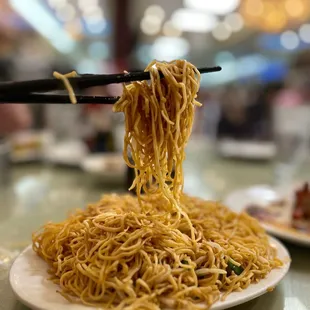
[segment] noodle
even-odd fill
[[[70,100],[72,104],[76,104],[77,102],[75,94],[73,88],[70,83],[68,79],[69,78],[77,77],[77,75],[78,75],[76,71],[73,71],[64,75],[60,73],[55,71],[53,74],[54,77],[58,79],[62,80],[63,83],[68,92]]]
[[[201,105],[195,100],[199,86],[200,75],[198,70],[192,65],[185,61],[178,61],[168,64],[154,61],[145,69],[151,73],[151,85],[146,81],[132,83],[124,88],[123,96],[114,106],[114,112],[124,112],[126,119],[126,127],[124,151],[124,157],[127,164],[136,169],[136,177],[133,185],[137,187],[137,193],[139,198],[142,188],[146,194],[151,190],[153,194],[157,193],[162,194],[173,204],[179,199],[183,188],[183,176],[182,163],[185,157],[184,149],[191,132],[194,115],[194,105]],[[129,162],[128,153],[132,155],[134,164]],[[151,183],[155,183],[158,187],[154,193]],[[175,165],[175,176],[170,175]],[[164,79],[160,79],[159,71],[163,73]]]
[[[135,169],[136,176],[131,187],[136,189],[137,197],[129,195],[105,195],[97,203],[89,204],[86,210],[78,210],[62,223],[49,223],[33,235],[33,250],[48,263],[51,279],[59,285],[61,294],[70,301],[107,309],[147,309],[152,310],[164,308],[193,309],[208,309],[220,298],[224,299],[230,292],[242,290],[266,277],[271,270],[282,265],[274,250],[269,244],[267,236],[256,220],[245,214],[238,215],[216,202],[206,201],[183,194],[183,176],[182,163],[185,157],[184,149],[191,131],[195,106],[201,105],[195,100],[199,85],[199,71],[187,61],[179,60],[171,63],[152,62],[146,70],[151,72],[151,83],[144,81],[125,85],[122,97],[114,106],[114,110],[124,112],[126,125],[124,157],[127,164]],[[165,76],[161,80],[159,71]]]
[[[151,72],[151,84],[146,81],[136,82],[124,87],[123,97],[114,105],[114,112],[124,112],[126,119],[126,123],[124,143],[124,158],[128,166],[135,169],[136,175],[131,188],[136,188],[138,198],[141,199],[141,188],[146,194],[163,195],[169,201],[170,213],[176,212],[177,226],[181,214],[186,218],[191,228],[191,235],[194,241],[194,230],[187,215],[180,207],[178,203],[183,187],[183,172],[182,163],[185,158],[185,147],[191,132],[194,116],[194,107],[202,105],[196,101],[200,78],[200,73],[193,65],[185,61],[178,60],[170,63],[151,62],[145,70]],[[127,153],[131,154],[134,164],[130,163]],[[164,79],[160,80],[160,71],[164,75]],[[174,166],[174,176],[172,176]]]

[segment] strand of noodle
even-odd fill
[[[77,77],[78,75],[76,71],[72,71],[71,73],[63,74],[60,73],[55,71],[53,74],[54,77],[58,79],[62,80],[66,89],[67,89],[70,100],[72,104],[76,104],[77,102],[75,94],[73,88],[70,83],[68,79],[69,78]]]

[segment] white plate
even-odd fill
[[[81,168],[86,172],[98,178],[98,177],[102,179],[107,179],[111,181],[116,180],[122,180],[125,175],[126,169],[126,165],[123,159],[122,154],[116,153],[103,153],[101,154],[96,154],[87,156],[81,163]]]
[[[40,310],[93,310],[96,308],[76,304],[72,304],[55,291],[60,288],[55,284],[47,280],[48,276],[47,271],[47,265],[42,259],[37,256],[30,246],[24,250],[14,262],[10,272],[10,283],[12,288],[18,299],[26,305],[33,309]],[[241,292],[235,292],[229,295],[225,301],[219,301],[213,305],[212,310],[217,310],[226,309],[246,302],[266,293],[268,288],[275,287],[288,271],[290,264],[290,257],[286,248],[276,239],[270,237],[270,242],[277,248],[279,258],[286,262],[282,268],[272,270],[269,275],[258,283],[250,285],[247,289]]]
[[[76,140],[70,140],[66,141],[60,142],[59,143],[51,145],[47,150],[44,155],[45,159],[52,163],[70,166],[80,166],[81,161],[85,158],[88,152],[86,145],[82,141]]]
[[[284,191],[280,190],[276,190],[269,186],[265,185],[259,185],[235,191],[228,195],[226,199],[224,200],[224,204],[231,209],[236,212],[242,212],[245,208],[251,204],[255,204],[265,206],[272,201],[284,198],[283,192],[292,193],[292,188],[289,188]],[[265,223],[261,223],[264,228],[270,233],[284,240],[297,244],[305,246],[310,246],[310,236],[289,230],[270,224]],[[290,199],[286,194],[286,199]]]
[[[19,163],[26,162],[34,160],[40,160],[44,157],[44,153],[47,149],[53,142],[54,138],[52,133],[46,130],[40,131],[32,130],[27,131],[22,131],[11,135],[9,140],[11,148],[11,152],[10,157],[13,163]]]
[[[229,139],[222,139],[217,143],[217,147],[220,154],[225,157],[231,157],[244,159],[259,160],[266,160],[270,159],[274,157],[276,153],[276,145],[272,142],[268,142],[246,141],[241,141]]]

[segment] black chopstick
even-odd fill
[[[100,75],[86,74],[73,78],[69,78],[70,82],[75,89],[83,89],[91,87],[111,84],[145,80],[150,79],[150,73],[148,72],[137,71],[135,72],[119,74]],[[16,93],[22,94],[26,94],[42,92],[46,92],[65,89],[64,85],[62,81],[54,78],[50,79],[34,80],[27,81],[13,82],[6,82],[0,83],[0,95]],[[200,73],[208,73],[221,71],[221,67],[215,67],[199,68]]]
[[[72,104],[68,95],[60,95],[38,94],[18,94],[16,95],[0,95],[0,104],[13,103],[20,103],[24,104],[31,103],[38,103],[42,104],[46,103],[51,104]],[[77,95],[76,98],[78,104],[113,104],[118,101],[119,97],[114,97],[92,96],[81,96]]]

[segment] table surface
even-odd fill
[[[10,186],[0,189],[0,247],[12,251],[20,251],[31,242],[31,233],[47,221],[58,221],[65,218],[69,210],[84,207],[88,202],[97,201],[104,192],[123,192],[126,187],[122,184],[110,184],[104,180],[99,181],[87,175],[78,169],[38,164],[16,165],[12,170],[12,180]],[[221,199],[232,190],[256,184],[270,184],[273,180],[271,163],[261,162],[250,162],[220,159],[213,155],[208,155],[207,151],[192,147],[184,166],[186,183],[184,191],[206,198]],[[233,308],[235,310],[259,310],[263,309],[270,310],[305,310],[310,309],[310,295],[308,285],[310,278],[310,249],[286,244],[292,258],[292,264],[289,272],[284,279],[274,291],[247,303]],[[0,310],[6,310],[29,309],[18,302],[10,288],[8,281],[8,275],[9,265],[0,265]],[[305,179],[310,170],[308,167],[299,171],[298,178]]]

